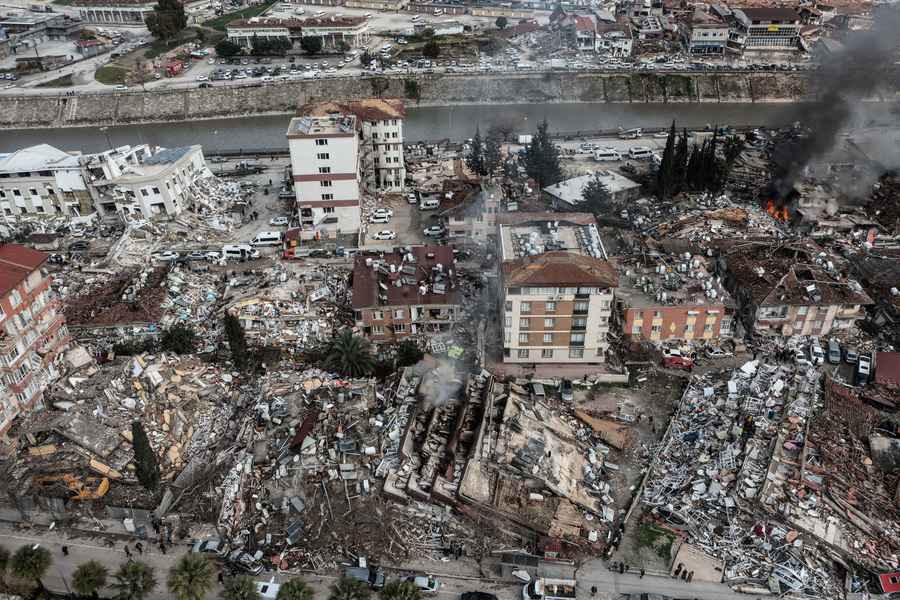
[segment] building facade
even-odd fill
[[[424,334],[431,336],[442,333],[449,333],[462,314],[459,292],[453,270],[452,248],[448,246],[415,246],[407,251],[387,253],[379,259],[356,256],[353,275],[352,306],[356,325],[369,339],[376,343],[393,342]]]
[[[111,2],[107,0],[77,0],[73,5],[78,8],[80,18],[87,23],[96,24],[107,24],[143,26],[148,15],[152,13],[155,1],[136,0],[132,2],[127,0],[115,0]]]
[[[360,186],[359,135],[356,117],[351,114],[332,114],[328,116],[305,116],[292,119],[287,132],[297,208],[302,229],[320,231],[324,233],[348,233],[358,231],[360,226]]]
[[[607,258],[595,224],[581,221],[586,215],[570,220],[561,213],[536,213],[530,218],[525,212],[515,224],[500,225],[498,238],[501,258],[501,312],[503,316],[504,362],[517,363],[604,363],[609,345],[608,336],[617,279],[616,271]]]
[[[17,416],[42,407],[44,390],[59,374],[57,368],[64,352],[71,340],[62,314],[57,312],[58,302],[51,289],[51,278],[41,269],[48,257],[44,253],[16,244],[1,244],[0,249],[0,435],[5,434]]]
[[[6,218],[22,215],[59,215],[76,216],[89,214],[93,211],[91,195],[81,170],[78,156],[61,151],[47,144],[40,144],[0,156],[0,210]]]
[[[504,195],[501,187],[483,182],[480,189],[455,206],[442,212],[441,216],[446,218],[445,226],[449,240],[457,244],[465,244],[469,242],[483,243],[487,241],[489,236],[496,235],[497,231],[497,218]]]
[[[768,7],[764,8],[743,8],[733,10],[738,37],[744,41],[744,51],[787,51],[799,49],[801,21],[799,15],[795,10],[788,8],[781,8]]]
[[[730,27],[724,22],[710,14],[697,9],[681,29],[683,42],[688,53],[698,55],[724,55],[730,35]]]

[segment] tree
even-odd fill
[[[187,26],[187,18],[185,13],[184,6],[179,0],[158,0],[158,2],[153,8],[153,12],[146,16],[145,23],[151,34],[158,39],[169,41],[176,37]]]
[[[330,591],[329,600],[368,600],[370,593],[369,587],[363,582],[353,578],[342,576],[331,586]]]
[[[495,23],[496,27],[501,30],[505,29],[508,25],[508,19],[504,16],[500,16],[496,19]]]
[[[143,600],[156,588],[157,584],[152,567],[142,562],[130,561],[120,566],[115,574],[114,581],[111,586],[115,591],[114,600]]]
[[[5,579],[6,573],[10,563],[10,553],[8,549],[0,545],[0,589],[5,588]]]
[[[35,545],[30,544],[21,547],[13,554],[10,560],[10,571],[15,577],[35,582],[40,590],[44,589],[42,580],[52,563],[52,557],[50,551],[45,548]]]
[[[164,332],[161,339],[160,345],[162,349],[177,354],[188,354],[193,352],[196,344],[196,332],[189,326],[182,324],[176,324]]]
[[[385,585],[381,592],[382,600],[422,600],[422,595],[420,589],[412,582],[396,580]]]
[[[688,143],[688,136],[687,131],[685,128],[679,138],[675,149],[674,162],[674,194],[680,193],[684,189],[687,171],[688,162],[690,154]]]
[[[504,142],[508,142],[510,137],[515,130],[515,123],[510,119],[503,119],[492,124],[489,133],[489,135],[491,131],[495,132],[501,136]]]
[[[249,359],[244,331],[238,318],[230,313],[226,313],[224,320],[224,328],[226,337],[230,346],[232,360],[236,368],[240,371],[244,371],[247,367],[249,363]]]
[[[436,59],[440,54],[440,48],[436,41],[432,39],[425,43],[422,49],[423,56],[429,59]]]
[[[610,210],[612,197],[609,190],[603,182],[600,173],[595,173],[594,178],[589,181],[582,191],[582,196],[584,201],[583,206],[586,211],[598,215],[608,212]]]
[[[397,347],[397,368],[414,365],[423,359],[424,354],[413,340],[404,340]]]
[[[170,568],[168,579],[168,590],[179,600],[202,600],[211,588],[213,580],[213,569],[209,560],[205,555],[188,553],[182,556],[175,565]]]
[[[525,149],[525,166],[527,174],[535,180],[541,188],[557,183],[563,179],[563,175],[559,159],[559,151],[548,134],[549,123],[545,120],[539,124],[530,144]]]
[[[282,584],[275,599],[278,600],[313,600],[313,590],[305,582],[298,578],[294,578]]]
[[[466,158],[466,163],[469,169],[476,175],[480,176],[485,174],[484,161],[484,147],[479,127],[476,127],[476,131],[473,138],[470,151]]]
[[[486,175],[491,176],[498,170],[502,162],[501,139],[501,134],[492,127],[488,133],[484,146],[483,161],[484,171]]]
[[[323,49],[323,39],[319,36],[306,36],[301,38],[300,45],[303,50],[309,54],[317,54]]]
[[[108,577],[108,569],[98,561],[92,560],[78,566],[72,576],[72,587],[79,596],[85,597],[98,598],[100,590],[106,586]]]
[[[659,167],[657,173],[657,194],[660,199],[667,199],[672,195],[675,173],[675,142],[676,138],[675,127],[675,122],[673,119],[670,129]]]
[[[137,478],[143,487],[150,491],[154,491],[158,488],[160,477],[159,467],[157,456],[150,445],[149,440],[140,421],[133,421],[132,426],[132,440]]]
[[[222,58],[230,58],[242,52],[242,48],[238,45],[226,39],[224,39],[215,46],[216,55]]]
[[[373,58],[372,54],[368,50],[364,50],[361,54],[359,58],[360,65],[364,67],[368,67]]]
[[[372,371],[374,363],[370,348],[369,342],[361,337],[356,336],[349,330],[344,330],[333,342],[324,362],[325,369],[350,377],[360,377],[368,375]]]
[[[421,92],[419,86],[418,81],[414,79],[404,79],[404,90],[406,98],[414,100],[419,101],[421,96]]]
[[[254,580],[248,576],[237,576],[235,577],[230,577],[224,580],[224,588],[222,596],[223,600],[261,600],[261,596],[257,590]]]

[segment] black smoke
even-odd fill
[[[883,6],[873,9],[873,27],[865,31],[849,31],[842,37],[837,38],[845,47],[839,52],[819,56],[819,68],[812,73],[812,84],[818,95],[818,100],[810,105],[803,105],[800,121],[806,131],[779,144],[773,151],[773,161],[776,166],[774,182],[781,196],[787,195],[805,167],[837,147],[840,130],[848,125],[853,117],[865,111],[865,101],[874,97],[881,91],[886,89],[891,97],[898,86],[898,49],[900,45],[900,8]],[[886,168],[900,167],[900,152],[882,162]]]

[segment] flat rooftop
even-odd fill
[[[552,213],[536,214],[535,219],[514,224],[500,224],[501,260],[505,262],[554,251],[564,251],[603,260],[608,259],[595,222],[577,223],[553,217]]]
[[[290,123],[287,132],[287,137],[305,137],[323,135],[338,135],[342,136],[355,135],[356,127],[356,119],[355,115],[339,114],[324,116],[305,116],[293,118]]]
[[[615,293],[630,308],[644,308],[654,306],[676,306],[733,305],[732,298],[724,288],[718,278],[712,275],[712,266],[706,257],[686,253],[681,255],[671,255],[660,257],[649,257],[644,260],[631,258],[614,259],[619,276],[619,286]]]
[[[593,173],[565,180],[551,186],[543,188],[544,192],[573,206],[583,203],[583,190],[594,177],[598,175],[602,183],[613,196],[626,191],[640,188],[640,184],[633,181],[616,172],[609,170],[600,170]]]

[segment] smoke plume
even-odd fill
[[[453,363],[439,359],[436,367],[433,361],[422,360],[413,367],[416,373],[422,377],[419,389],[419,394],[426,409],[436,408],[444,405],[451,400],[458,396],[463,384],[462,380],[458,377]]]
[[[867,31],[850,31],[841,41],[844,47],[841,51],[821,58],[819,69],[813,73],[813,85],[821,95],[812,106],[804,105],[801,121],[809,130],[809,134],[780,145],[775,151],[774,160],[778,167],[775,184],[780,195],[786,195],[807,165],[836,148],[840,131],[850,123],[865,115],[867,105],[863,101],[872,97],[882,88],[888,88],[892,95],[898,79],[897,52],[900,42],[900,8],[883,6],[873,9],[873,28]],[[900,155],[895,151],[891,161],[880,160],[882,170],[900,167]]]

